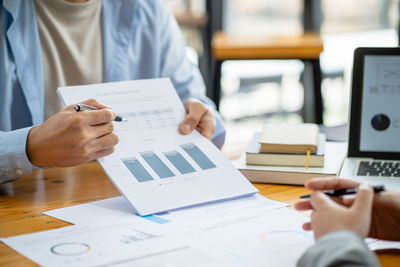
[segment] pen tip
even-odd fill
[[[115,119],[113,120],[119,122],[127,121],[128,120],[124,118],[118,115],[117,115]]]

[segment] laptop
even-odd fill
[[[348,155],[344,162],[339,176],[345,178],[368,182],[372,184],[383,184],[389,189],[400,191],[400,48],[356,48],[354,56],[350,111],[350,122],[348,146]]]

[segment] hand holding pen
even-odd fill
[[[314,230],[315,237],[318,238],[329,232],[343,230],[349,230],[357,233],[361,236],[389,240],[393,240],[400,241],[400,206],[400,193],[388,190],[385,190],[383,186],[368,186],[357,181],[334,177],[328,178],[312,179],[305,184],[306,188],[313,191],[311,199],[305,199],[298,201],[295,205],[295,209],[304,211],[312,209],[311,222],[307,222],[302,226],[306,230]],[[355,188],[357,192],[354,197],[346,198],[332,198],[326,194],[326,190],[330,190],[331,194],[336,191],[335,195],[343,195],[343,193],[354,193]],[[364,227],[367,226],[367,231]]]
[[[325,191],[324,194],[328,195],[326,196],[336,197],[340,197],[346,195],[352,195],[357,193],[358,192],[358,188],[344,188],[346,189],[341,189]],[[385,186],[383,185],[376,185],[374,186],[373,187],[374,193],[377,193],[385,191]],[[302,199],[306,199],[311,197],[311,194],[307,194],[309,195],[303,195],[299,197]]]
[[[41,124],[31,129],[28,135],[26,145],[26,153],[28,158],[34,165],[42,167],[66,167],[79,165],[110,154],[114,152],[114,147],[118,142],[118,138],[113,132],[114,128],[113,121],[116,117],[115,111],[93,99],[80,103],[81,107],[88,106],[95,108],[89,112],[77,112],[73,105],[69,106],[51,117]]]

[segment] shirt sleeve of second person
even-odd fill
[[[356,267],[360,266],[369,267],[376,267],[380,266],[374,253],[370,251],[368,247],[362,238],[354,232],[346,230],[338,231],[327,234],[321,238],[311,247],[305,252],[298,262],[297,267]]]
[[[153,4],[155,5],[157,20],[157,34],[161,43],[160,52],[161,53],[160,57],[163,61],[161,65],[161,77],[169,77],[174,85],[179,96],[184,104],[189,98],[196,98],[208,107],[212,112],[214,116],[215,127],[215,131],[212,137],[212,141],[219,149],[223,146],[225,139],[225,129],[219,113],[215,110],[215,105],[205,94],[205,85],[203,79],[197,66],[190,62],[187,57],[185,47],[185,42],[179,27],[174,17],[165,3],[165,1],[155,0]]]

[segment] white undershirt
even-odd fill
[[[92,0],[82,3],[71,3],[64,0],[35,0],[35,6],[40,38],[44,78],[44,95],[45,101],[44,118],[48,118],[64,108],[56,93],[57,88],[61,86],[79,85],[103,82],[103,62],[101,16],[101,0]]]

